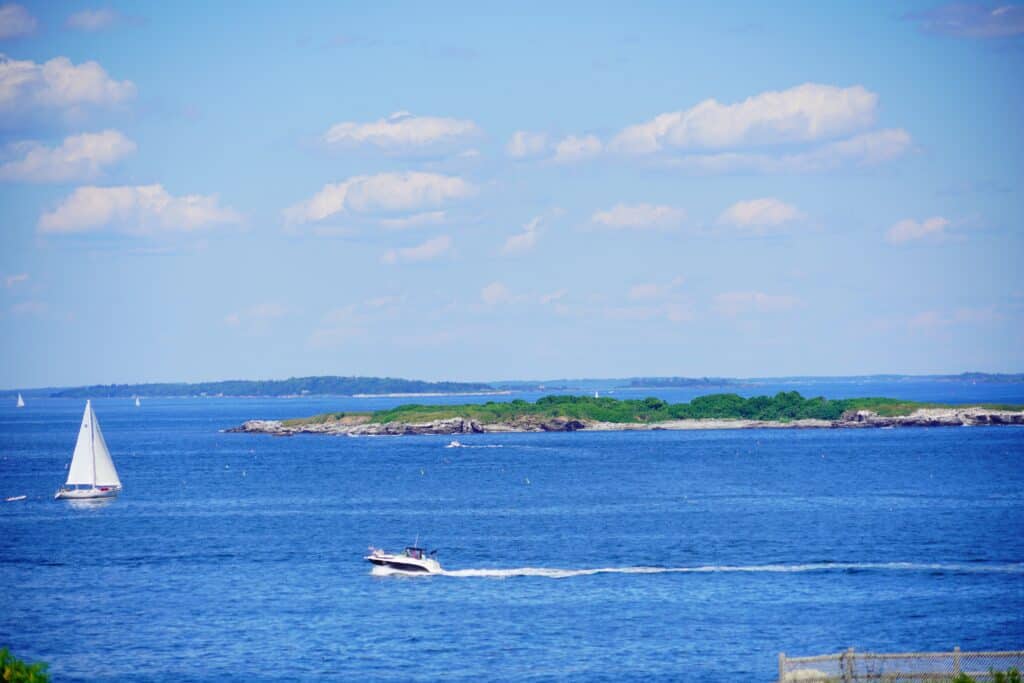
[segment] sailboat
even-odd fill
[[[141,404],[138,396],[136,396],[134,400],[135,407],[140,407]]]
[[[25,407],[25,404],[24,400],[22,396],[19,391],[17,396],[17,400],[16,405],[17,408],[21,408]]]
[[[87,401],[78,437],[69,468],[66,483],[55,493],[55,499],[80,499],[109,498],[117,495],[122,487],[90,401]]]

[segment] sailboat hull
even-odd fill
[[[87,489],[61,489],[55,495],[55,499],[81,500],[86,499],[111,498],[117,496],[120,491],[119,487],[98,487]]]

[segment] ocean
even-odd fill
[[[73,449],[84,401],[36,398],[24,409],[0,406],[0,497],[27,495],[27,501],[0,504],[0,643],[24,659],[46,661],[58,681],[274,680],[773,681],[780,651],[796,657],[851,648],[885,651],[1024,649],[1024,429],[1015,427],[860,430],[800,430],[472,435],[459,438],[467,448],[444,448],[451,437],[274,437],[221,432],[249,418],[276,418],[410,402],[410,398],[335,399],[185,399],[93,401],[126,490],[108,505],[76,505],[52,500]],[[1024,385],[874,385],[760,386],[740,393],[767,393],[795,387],[806,395],[880,395],[921,400],[1024,402]],[[436,577],[374,576],[363,558],[370,544],[395,551],[417,540],[437,554],[447,573]],[[675,389],[614,393],[684,400],[701,392]],[[534,398],[530,395],[443,399],[448,402]]]

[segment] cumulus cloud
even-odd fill
[[[370,145],[387,151],[396,151],[429,147],[464,141],[480,135],[480,129],[473,121],[438,117],[416,116],[404,111],[394,113],[386,118],[367,123],[351,122],[340,122],[330,127],[323,137],[324,142],[330,146]]]
[[[710,149],[812,141],[841,135],[870,125],[875,119],[878,97],[861,86],[843,88],[827,85],[808,83],[786,90],[761,93],[736,104],[726,105],[714,99],[706,100],[689,109],[659,115],[647,122],[627,127],[613,139],[610,146],[613,151],[630,154],[651,154],[666,148],[698,148]]]
[[[547,136],[543,133],[534,133],[526,131],[515,131],[506,146],[506,153],[513,158],[520,159],[540,156],[546,153],[548,147]]]
[[[109,77],[106,71],[93,60],[76,66],[66,57],[57,57],[40,64],[26,60],[16,60],[0,54],[0,112],[34,108],[45,109],[68,109],[85,105],[110,105],[122,102],[134,96],[136,91],[135,85],[130,81],[117,81]]]
[[[635,300],[648,300],[661,298],[666,296],[681,285],[683,282],[683,277],[676,277],[666,283],[652,282],[640,283],[632,286],[629,291],[629,298]]]
[[[226,315],[224,319],[225,324],[234,327],[247,326],[251,328],[264,328],[274,320],[286,315],[290,312],[287,307],[278,302],[263,302],[249,307],[243,310],[232,312]]]
[[[503,303],[507,303],[512,302],[513,298],[511,293],[507,286],[500,282],[496,281],[487,285],[481,289],[480,296],[481,300],[487,305],[492,306]]]
[[[758,234],[763,234],[786,224],[800,219],[804,216],[796,207],[774,198],[762,198],[758,199],[739,201],[728,208],[719,216],[719,223],[737,228],[743,231]]]
[[[388,250],[382,257],[381,261],[386,264],[396,264],[420,262],[436,259],[451,249],[452,239],[447,235],[441,235],[415,246]]]
[[[6,39],[29,35],[35,32],[38,22],[23,6],[15,3],[8,3],[0,7],[0,39]]]
[[[471,196],[476,188],[470,183],[458,177],[422,172],[402,172],[352,177],[339,183],[325,185],[318,193],[308,200],[295,205],[283,211],[286,224],[295,225],[319,221],[339,214],[405,211],[416,211],[424,208],[435,207],[450,201]]]
[[[682,209],[670,206],[646,204],[628,205],[620,203],[608,210],[595,212],[591,219],[593,224],[605,228],[615,230],[630,229],[634,230],[653,229],[669,229],[677,227],[685,220],[686,214]]]
[[[72,14],[66,19],[65,24],[68,28],[90,32],[99,31],[109,27],[118,22],[121,17],[118,13],[113,10],[106,8],[98,9],[86,9]]]
[[[921,29],[927,32],[970,38],[987,39],[1017,36],[1024,34],[1024,6],[1005,4],[953,2],[921,12],[907,15],[908,20],[916,21]]]
[[[587,160],[597,156],[602,150],[602,142],[595,136],[589,135],[584,137],[569,136],[558,142],[555,146],[555,154],[552,160],[558,163],[569,163]]]
[[[922,221],[917,221],[913,219],[904,219],[894,224],[886,233],[886,240],[894,245],[928,238],[933,239],[939,239],[947,235],[946,230],[951,224],[948,220],[940,216],[934,216]]]
[[[903,155],[911,146],[911,136],[904,129],[887,129],[860,134],[850,138],[818,146],[808,151],[777,156],[758,153],[725,153],[689,155],[668,161],[668,165],[702,173],[720,173],[743,172],[771,174],[778,173],[809,173],[831,170],[847,166],[867,167],[888,161]]]
[[[10,288],[21,283],[29,281],[29,275],[26,273],[7,275],[4,279],[6,288]]]
[[[447,217],[446,211],[434,211],[432,212],[424,212],[393,218],[383,218],[378,221],[379,225],[385,228],[399,230],[443,223]]]
[[[568,294],[568,290],[564,288],[544,294],[539,297],[539,303],[542,305],[547,305],[558,302],[564,298]]]
[[[789,311],[798,306],[801,302],[798,298],[786,295],[773,295],[757,291],[739,291],[719,294],[714,297],[713,306],[718,313],[725,316],[732,317],[747,313],[769,313]]]
[[[533,249],[536,244],[539,233],[538,229],[542,219],[540,216],[534,218],[523,226],[523,231],[507,238],[502,248],[502,253],[512,255],[525,253]]]
[[[39,182],[58,182],[95,178],[105,166],[112,164],[136,151],[136,144],[118,131],[107,130],[97,133],[86,133],[67,137],[58,147],[48,147],[37,142],[25,142],[14,145],[10,148],[21,158],[0,165],[0,180]]]
[[[52,211],[43,214],[38,221],[39,232],[58,234],[96,232],[106,230],[135,234],[150,234],[160,232],[188,232],[220,224],[239,223],[242,217],[232,209],[219,206],[216,195],[188,195],[177,197],[171,195],[159,184],[144,186],[95,187],[89,186],[78,188]]]

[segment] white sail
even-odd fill
[[[93,412],[92,416],[93,424],[93,445],[95,460],[95,486],[122,486],[98,422]]]
[[[21,394],[19,393],[18,392],[16,407],[21,408],[25,407],[25,403]]]
[[[66,485],[112,486],[120,487],[120,482],[94,412],[91,406],[91,402],[87,401],[78,437],[70,465]]]
[[[134,401],[135,407],[140,407],[140,400],[138,396],[136,396]]]
[[[87,485],[91,486],[95,484],[95,462],[93,456],[93,433],[92,429],[93,421],[91,417],[92,412],[90,402],[87,401],[76,444],[68,471],[66,485]]]

